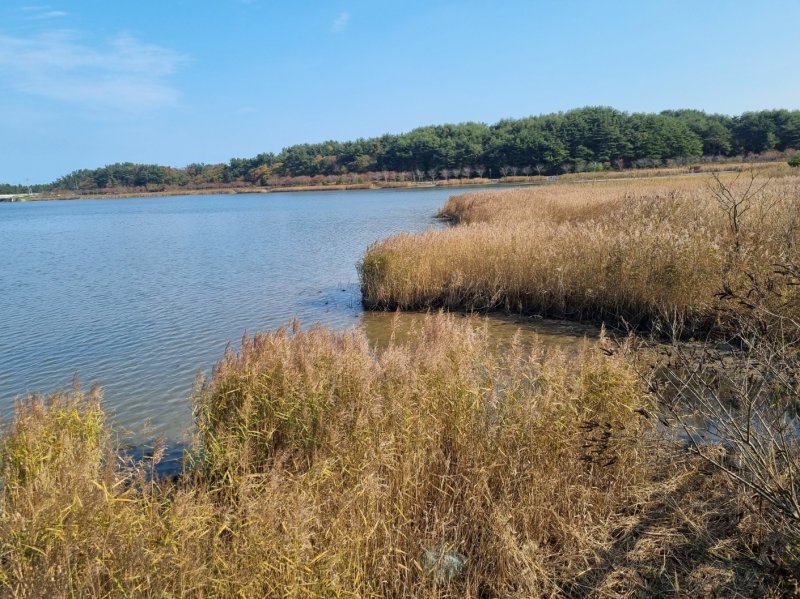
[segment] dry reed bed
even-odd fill
[[[748,176],[732,177],[595,183],[465,194],[449,199],[439,214],[459,224],[454,228],[415,235],[403,234],[372,244],[359,265],[365,306],[375,309],[423,309],[433,307],[474,310],[501,310],[582,319],[605,320],[616,325],[624,322],[672,335],[708,329],[716,323],[717,294],[726,285],[743,287],[751,277],[769,277],[777,262],[796,262],[800,228],[800,176],[753,180]],[[724,206],[727,192],[738,203],[736,216]]]
[[[780,161],[755,162],[711,163],[691,164],[683,166],[650,168],[644,168],[626,169],[621,171],[615,170],[609,170],[597,172],[582,172],[559,175],[560,181],[616,179],[669,177],[692,175],[699,173],[727,172],[755,172],[768,176],[784,176],[792,173],[792,169],[784,159]]]
[[[774,573],[746,562],[755,550],[768,551],[772,542],[747,513],[744,500],[719,475],[703,476],[689,457],[649,438],[645,412],[650,402],[623,356],[608,356],[591,346],[568,360],[562,353],[524,352],[514,345],[501,359],[488,351],[486,329],[439,315],[428,319],[417,340],[373,356],[362,335],[314,328],[306,332],[282,330],[245,339],[240,353],[229,352],[194,398],[199,433],[193,471],[175,481],[153,482],[147,475],[153,463],[123,464],[112,450],[97,391],[84,396],[79,389],[23,402],[2,441],[2,502],[0,506],[0,587],[6,597],[188,596],[381,597],[528,597],[567,594],[624,596],[682,591],[765,593]]]
[[[756,172],[765,176],[779,177],[792,174],[792,168],[785,161],[755,162],[718,163],[691,164],[680,166],[649,168],[641,168],[618,170],[608,170],[593,172],[587,172],[567,173],[558,175],[557,179],[559,183],[569,182],[614,180],[625,179],[649,179],[658,178],[694,176],[700,173],[728,172]],[[541,184],[552,178],[545,175],[517,175],[500,178],[500,183],[521,184],[528,183]]]

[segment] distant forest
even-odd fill
[[[658,114],[628,113],[606,107],[587,107],[560,113],[504,120],[492,125],[468,123],[420,127],[407,133],[343,142],[333,141],[289,146],[277,154],[263,153],[251,158],[233,158],[226,164],[191,164],[183,168],[120,162],[93,170],[79,169],[47,185],[32,186],[34,191],[72,190],[87,191],[120,188],[221,187],[235,185],[273,185],[351,183],[370,181],[434,181],[451,178],[498,177],[513,175],[544,175],[629,168],[648,168],[708,160],[720,160],[781,153],[800,148],[800,111],[780,110],[751,111],[735,117],[694,110],[667,110]],[[27,191],[24,186],[0,185],[0,194]]]

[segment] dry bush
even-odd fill
[[[790,173],[788,166],[785,162],[766,161],[768,162],[743,162],[692,164],[680,166],[674,166],[651,168],[638,168],[619,170],[608,170],[596,172],[582,172],[559,175],[559,180],[576,181],[587,180],[638,179],[665,177],[678,177],[704,173],[708,174],[721,171],[725,173],[736,172],[755,172],[767,176],[782,176]]]
[[[751,275],[746,286],[726,289],[722,296],[725,304],[735,304],[737,309],[725,306],[721,316],[735,333],[730,343],[674,344],[666,353],[666,358],[651,368],[650,385],[665,412],[671,415],[688,439],[694,452],[771,508],[777,517],[764,521],[786,532],[793,542],[787,549],[787,557],[800,571],[800,443],[797,413],[800,390],[800,323],[793,316],[797,311],[798,268],[791,263],[775,264],[774,274],[764,280]]]
[[[454,228],[415,235],[402,234],[371,245],[359,266],[365,306],[376,309],[441,307],[472,310],[503,310],[632,325],[674,337],[705,331],[718,324],[715,294],[727,285],[739,285],[741,277],[767,275],[782,255],[795,254],[800,234],[800,197],[798,176],[771,180],[767,186],[753,185],[750,175],[712,179],[600,183],[593,185],[570,185],[460,195],[450,199],[439,214],[460,224]],[[721,190],[748,205],[733,229]]]

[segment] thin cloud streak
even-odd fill
[[[24,6],[19,9],[21,12],[26,13],[25,18],[29,21],[47,20],[61,18],[68,16],[68,13],[62,10],[54,10],[51,5],[33,5],[29,6]]]
[[[34,20],[46,20],[66,17],[69,13],[62,11],[49,11],[33,16],[29,17],[29,19]]]
[[[0,35],[0,89],[5,87],[20,93],[35,95],[92,109],[107,109],[140,112],[175,105],[178,97],[177,90],[169,83],[168,78],[180,64],[186,61],[186,57],[170,49],[142,42],[129,35],[120,35],[100,46],[88,45],[76,32],[61,30],[40,34],[26,38]]]
[[[345,30],[349,22],[350,16],[348,12],[343,12],[334,19],[332,27],[335,32],[341,32]]]

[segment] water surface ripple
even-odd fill
[[[188,397],[197,371],[208,371],[230,342],[236,347],[243,333],[273,329],[298,316],[305,325],[317,321],[340,329],[355,325],[361,313],[355,265],[370,241],[401,231],[418,231],[438,225],[432,216],[453,189],[224,195],[0,204],[0,245],[4,253],[0,287],[4,305],[0,319],[0,411],[7,420],[15,398],[29,391],[46,392],[67,386],[76,371],[85,383],[99,382],[116,426],[134,431],[139,439],[160,434],[178,440],[190,424]]]

